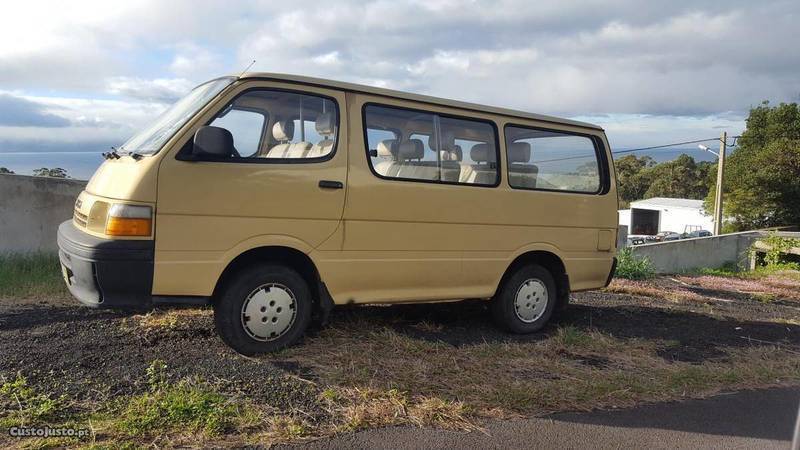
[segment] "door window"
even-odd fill
[[[232,133],[235,151],[228,159],[232,161],[265,162],[292,159],[315,161],[330,158],[335,150],[338,133],[339,116],[337,105],[332,99],[320,96],[270,89],[252,89],[240,95],[218,113],[209,125],[224,128]]]

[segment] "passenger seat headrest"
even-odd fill
[[[462,161],[463,157],[463,152],[461,146],[456,145],[450,150],[440,150],[440,157],[442,161]]]
[[[397,143],[397,139],[388,139],[380,141],[377,147],[377,152],[378,156],[385,157],[394,157],[396,153]]]
[[[278,141],[290,141],[293,139],[294,129],[294,122],[287,120],[283,120],[277,122],[273,125],[272,132],[274,139]]]
[[[462,161],[463,159],[463,151],[460,145],[454,145],[453,149],[451,151],[451,160],[458,161]]]
[[[423,142],[419,139],[410,139],[410,140],[403,142],[399,145],[398,152],[398,159],[403,160],[417,159],[421,159],[424,155],[424,146]]]
[[[431,135],[428,139],[428,145],[430,149],[434,150],[451,150],[455,145],[455,135],[451,132],[445,132],[440,136],[441,142],[441,148],[438,148],[436,138],[435,140],[435,135]]]
[[[315,128],[318,134],[322,136],[329,136],[335,134],[336,124],[334,118],[334,114],[331,112],[325,112],[327,113],[322,113],[317,116],[315,124]]]
[[[476,162],[495,162],[496,156],[494,151],[492,147],[485,143],[476,144],[471,148],[470,155],[471,159]]]
[[[526,163],[530,161],[531,153],[531,147],[530,143],[524,142],[516,142],[508,145],[508,155],[509,163]]]

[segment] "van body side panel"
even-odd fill
[[[191,138],[198,127],[208,122],[217,111],[243,90],[255,88],[272,88],[312,94],[321,94],[335,99],[338,104],[340,121],[337,149],[331,159],[319,162],[193,162],[176,160],[175,156],[182,145],[178,145],[164,158],[159,171],[155,260],[154,295],[210,295],[225,267],[237,256],[250,249],[265,246],[287,246],[308,253],[334,235],[341,219],[346,189],[323,189],[318,186],[321,179],[345,182],[347,174],[347,151],[348,131],[344,125],[347,112],[344,93],[328,89],[262,81],[253,81],[239,86],[218,101],[218,107],[206,112],[206,117],[195,124],[184,137],[184,143]]]
[[[370,170],[367,159],[361,113],[362,104],[369,101],[419,107],[414,103],[348,93],[349,131],[350,140],[349,151],[350,164],[343,228],[342,250],[315,252],[315,261],[326,285],[336,303],[386,302],[462,298],[467,292],[461,289],[462,240],[452,224],[454,217],[448,212],[468,204],[468,195],[464,197],[461,187],[437,184],[382,180],[376,177]]]
[[[472,285],[478,292],[493,294],[509,264],[520,255],[533,251],[547,251],[559,257],[565,265],[572,291],[585,290],[604,286],[615,255],[614,242],[610,247],[601,245],[600,240],[609,233],[615,235],[617,227],[617,197],[613,166],[607,169],[608,189],[603,195],[539,190],[516,189],[509,186],[507,172],[508,165],[505,138],[501,142],[502,169],[504,180],[495,192],[475,192],[475,205],[487,205],[489,213],[482,218],[490,226],[482,229],[484,237],[471,239],[465,245],[464,260],[465,282]],[[508,123],[552,130],[592,135],[602,142],[607,164],[613,164],[607,142],[602,131],[585,129],[566,125],[544,123],[528,120],[498,118],[498,128],[503,131]]]
[[[494,295],[503,274],[516,257],[530,251],[545,251],[555,254],[565,263],[572,291],[604,287],[613,259],[615,248],[601,250],[601,235],[611,232],[615,236],[617,225],[617,202],[613,168],[608,171],[610,187],[603,195],[512,189],[507,182],[507,162],[503,130],[506,119],[497,116],[367,95],[348,93],[350,118],[350,167],[348,183],[348,196],[344,211],[342,251],[314,252],[321,274],[336,303],[431,301],[462,298],[486,298]],[[435,112],[495,121],[498,127],[501,159],[501,183],[496,188],[381,179],[371,172],[365,149],[362,108],[365,103],[401,106]],[[513,123],[595,135],[607,145],[602,131],[549,123],[545,124],[515,119]]]

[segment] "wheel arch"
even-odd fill
[[[307,253],[292,247],[280,245],[266,245],[247,249],[232,259],[223,270],[218,278],[211,297],[212,303],[219,300],[221,292],[229,281],[243,268],[253,264],[264,263],[275,263],[284,265],[296,271],[306,282],[313,297],[314,309],[312,314],[325,318],[332,307],[333,303],[321,278],[315,263]]]
[[[556,306],[557,311],[564,308],[568,304],[570,290],[569,277],[564,263],[561,257],[554,252],[548,250],[539,249],[535,250],[530,250],[520,254],[511,262],[503,274],[495,290],[495,296],[510,275],[520,267],[530,264],[537,264],[543,267],[549,271],[553,277],[556,285],[558,302]]]

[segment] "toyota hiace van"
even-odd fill
[[[582,122],[359,85],[298,76],[254,73],[214,79],[197,87],[119,148],[109,153],[75,203],[74,217],[59,226],[58,241],[63,275],[72,295],[88,306],[107,308],[136,307],[174,303],[213,304],[216,326],[225,343],[247,355],[275,350],[297,342],[312,320],[324,320],[334,305],[483,299],[489,302],[494,320],[511,333],[529,333],[539,330],[568,303],[569,293],[607,286],[616,265],[617,194],[609,144],[602,128]]]

